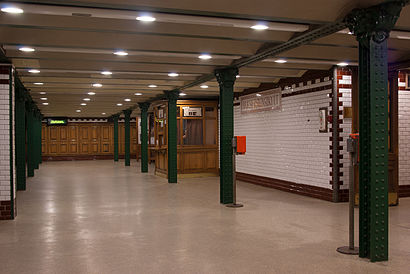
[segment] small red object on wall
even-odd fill
[[[246,136],[239,136],[235,137],[237,138],[237,154],[245,154],[246,152]]]

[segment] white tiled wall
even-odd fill
[[[399,81],[399,89],[398,103],[399,111],[398,109],[399,117],[399,185],[410,185],[410,90],[404,90],[403,87],[405,83]]]
[[[10,184],[10,112],[9,114],[10,108],[9,101],[11,95],[14,102],[14,86],[13,89],[12,94],[10,94],[10,88],[8,84],[0,84],[0,201],[10,201],[10,191],[11,193]],[[9,79],[9,74],[0,74],[0,79]],[[15,179],[15,169],[13,166],[12,171],[14,175],[14,190],[16,186]],[[11,128],[14,137],[14,122]],[[13,109],[12,107],[14,117],[14,106]],[[13,156],[14,154],[14,147],[13,149]]]
[[[235,135],[247,135],[247,154],[237,156],[237,171],[244,173],[278,179],[295,183],[311,185],[326,188],[331,188],[330,163],[331,163],[329,147],[331,143],[329,139],[332,133],[319,133],[319,107],[329,107],[331,89],[316,92],[291,96],[282,98],[282,110],[245,114],[241,114],[240,106],[235,106]],[[320,83],[313,81],[310,85],[298,89],[310,89],[312,85],[319,86],[330,85],[331,81]]]

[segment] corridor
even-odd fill
[[[227,208],[219,204],[219,177],[181,179],[179,184],[168,184],[167,180],[149,173],[141,175],[138,164],[133,160],[131,167],[124,167],[122,161],[116,164],[112,161],[73,161],[69,162],[44,162],[34,178],[28,179],[26,192],[21,192],[18,198],[18,217],[13,221],[5,221],[0,223],[1,273],[348,273],[408,273],[408,265],[410,238],[410,199],[401,199],[400,206],[390,208],[390,247],[391,261],[382,263],[367,263],[366,259],[338,254],[335,250],[339,246],[347,244],[348,228],[348,204],[337,204],[243,183],[238,183],[238,200],[246,206],[240,209]]]

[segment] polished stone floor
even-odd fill
[[[401,199],[401,206],[390,209],[390,261],[383,263],[371,263],[356,256],[341,255],[335,251],[336,247],[347,243],[347,204],[336,204],[243,183],[238,183],[238,200],[246,206],[240,209],[231,209],[220,205],[218,178],[181,179],[179,184],[169,185],[165,179],[149,174],[140,175],[138,163],[133,162],[131,167],[124,167],[122,162],[115,164],[111,161],[80,161],[76,162],[53,162],[43,163],[35,178],[28,179],[28,191],[18,193],[18,216],[16,221],[0,221],[0,273],[372,273],[410,273],[410,199]]]

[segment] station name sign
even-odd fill
[[[274,110],[280,110],[282,106],[282,98],[281,89],[280,88],[261,92],[256,94],[252,94],[240,97],[241,113],[249,113],[265,111]]]
[[[68,119],[66,118],[48,118],[47,121],[47,125],[50,126],[62,126],[67,125],[68,121]]]

